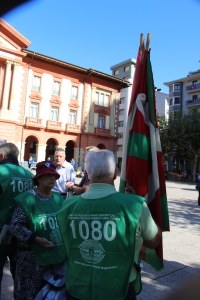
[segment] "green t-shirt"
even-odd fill
[[[32,191],[20,194],[16,197],[16,201],[21,205],[25,212],[27,216],[29,223],[30,228],[36,236],[43,237],[50,241],[54,244],[54,247],[46,249],[42,247],[36,243],[32,243],[32,250],[34,254],[39,265],[43,266],[52,264],[63,263],[66,259],[66,252],[64,246],[63,241],[57,221],[56,213],[61,209],[64,202],[62,196],[56,192],[52,192],[52,197],[48,200],[44,201],[39,199]]]
[[[67,272],[67,287],[69,294],[83,300],[106,300],[111,299],[120,300],[126,297],[129,281],[131,269],[134,262],[135,241],[136,231],[141,213],[144,198],[137,196],[129,195],[115,192],[99,199],[84,198],[80,196],[69,198],[64,207],[58,214],[58,219],[67,252],[68,263]]]
[[[22,167],[21,166],[9,163],[4,164],[0,165],[0,182],[2,190],[1,194],[0,195],[0,229],[2,228],[4,224],[9,224],[16,204],[15,199],[16,196],[20,193],[30,190],[32,187],[32,180],[33,174],[27,170]]]

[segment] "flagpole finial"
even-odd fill
[[[144,36],[142,32],[140,35],[140,51],[143,52],[144,50]]]
[[[149,50],[150,38],[150,33],[148,33],[146,43],[146,50]]]

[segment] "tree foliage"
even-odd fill
[[[199,157],[200,153],[200,112],[193,111],[186,116],[176,115],[176,117],[171,116],[167,122],[164,118],[158,117],[158,123],[160,134],[162,149],[164,155],[169,155],[173,152],[176,156],[176,158],[179,163],[187,161],[193,176],[193,180],[195,179],[196,171],[199,171],[197,167]]]

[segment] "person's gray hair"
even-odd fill
[[[113,152],[109,150],[103,149],[101,150],[92,150],[87,152],[85,159],[85,168],[88,175],[89,179],[103,179],[107,178],[111,179],[114,177],[116,165],[115,158]]]
[[[19,151],[19,150],[15,144],[11,143],[4,143],[0,145],[0,151],[6,159],[12,159],[16,160],[18,159]]]
[[[55,152],[65,152],[65,149],[59,147],[57,148],[56,148]]]

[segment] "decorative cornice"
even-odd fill
[[[42,96],[38,93],[31,93],[29,97],[31,98],[29,99],[35,99],[33,100],[41,101],[42,100]]]
[[[80,107],[80,105],[79,105],[77,100],[70,100],[69,107],[76,108],[76,109]]]
[[[94,107],[94,112],[100,114],[106,115],[110,115],[110,108],[108,107],[104,107],[96,105]]]
[[[52,95],[50,102],[54,104],[59,105],[61,104],[61,101],[59,96],[54,96]]]

